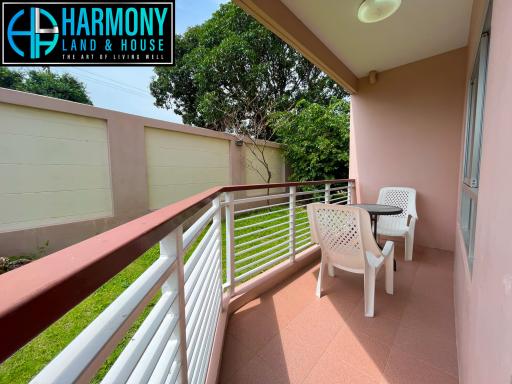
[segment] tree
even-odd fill
[[[233,126],[226,126],[226,115],[230,116],[230,122],[238,127],[244,126],[244,131],[253,136],[256,131],[261,135],[257,138],[268,138],[268,123],[264,122],[262,131],[262,120],[276,111],[283,111],[291,109],[299,99],[304,99],[326,105],[332,97],[340,98],[346,95],[345,91],[301,55],[232,3],[228,3],[220,6],[210,19],[201,25],[191,28],[182,35],[177,36],[175,45],[176,65],[169,67],[155,67],[155,76],[150,86],[151,92],[155,98],[155,105],[169,109],[182,116],[184,123],[222,131],[233,130]]]
[[[298,181],[331,179],[336,178],[342,178],[347,177],[349,140],[349,126],[350,122],[349,115],[350,105],[346,98],[339,100],[333,100],[328,106],[304,100],[298,102],[295,108],[288,112],[279,112],[274,114],[271,119],[272,126],[283,143],[285,159],[291,167],[291,180]]]
[[[92,105],[92,102],[88,95],[84,84],[71,75],[66,73],[60,75],[52,72],[48,69],[38,70],[31,70],[27,72],[15,71],[4,67],[0,67],[0,87],[8,88],[21,91],[82,103]]]

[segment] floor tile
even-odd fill
[[[456,377],[458,373],[457,349],[456,349],[455,340],[444,337],[438,337],[430,328],[409,328],[401,326],[398,332],[395,341],[395,347],[399,350],[426,362],[443,371]]]
[[[393,349],[391,353],[389,361],[384,374],[383,384],[458,384],[458,379],[455,377],[445,373],[418,359],[411,357],[409,354]]]
[[[221,382],[223,382],[227,379],[235,374],[238,370],[243,368],[256,354],[255,351],[245,346],[233,336],[227,333],[224,339],[224,343],[220,376]]]

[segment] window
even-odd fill
[[[463,180],[460,215],[460,224],[467,252],[470,271],[472,271],[474,252],[474,243],[479,181],[480,175],[480,164],[484,107],[485,91],[487,72],[487,65],[489,46],[491,5],[489,7],[483,33],[482,33],[472,74],[468,87],[467,100],[466,126],[463,171]]]

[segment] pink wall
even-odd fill
[[[358,180],[359,202],[376,202],[379,189],[384,186],[405,186],[417,189],[417,204],[419,220],[416,226],[416,244],[448,250],[454,250],[459,166],[460,140],[464,102],[464,89],[466,61],[466,49],[460,49],[380,73],[376,84],[370,85],[366,79],[360,79],[358,94],[352,96],[352,108],[350,162],[350,177]]]
[[[512,48],[510,37],[512,33],[512,2],[508,0],[494,0],[484,118],[480,187],[479,191],[473,272],[471,277],[467,266],[465,249],[458,228],[455,257],[455,294],[457,337],[459,360],[460,381],[465,384],[496,383],[512,383],[512,231],[512,122]],[[472,35],[480,35],[484,11],[485,0],[475,0]],[[472,39],[469,44],[477,44],[476,39]],[[476,52],[475,47],[470,47],[471,52]],[[471,64],[475,59],[470,55]]]

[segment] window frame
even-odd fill
[[[460,201],[459,224],[466,250],[469,271],[472,275],[474,256],[474,249],[480,175],[480,167],[484,118],[488,62],[490,42],[490,33],[492,4],[489,4],[484,25],[467,91],[465,135],[462,171],[462,189]]]

